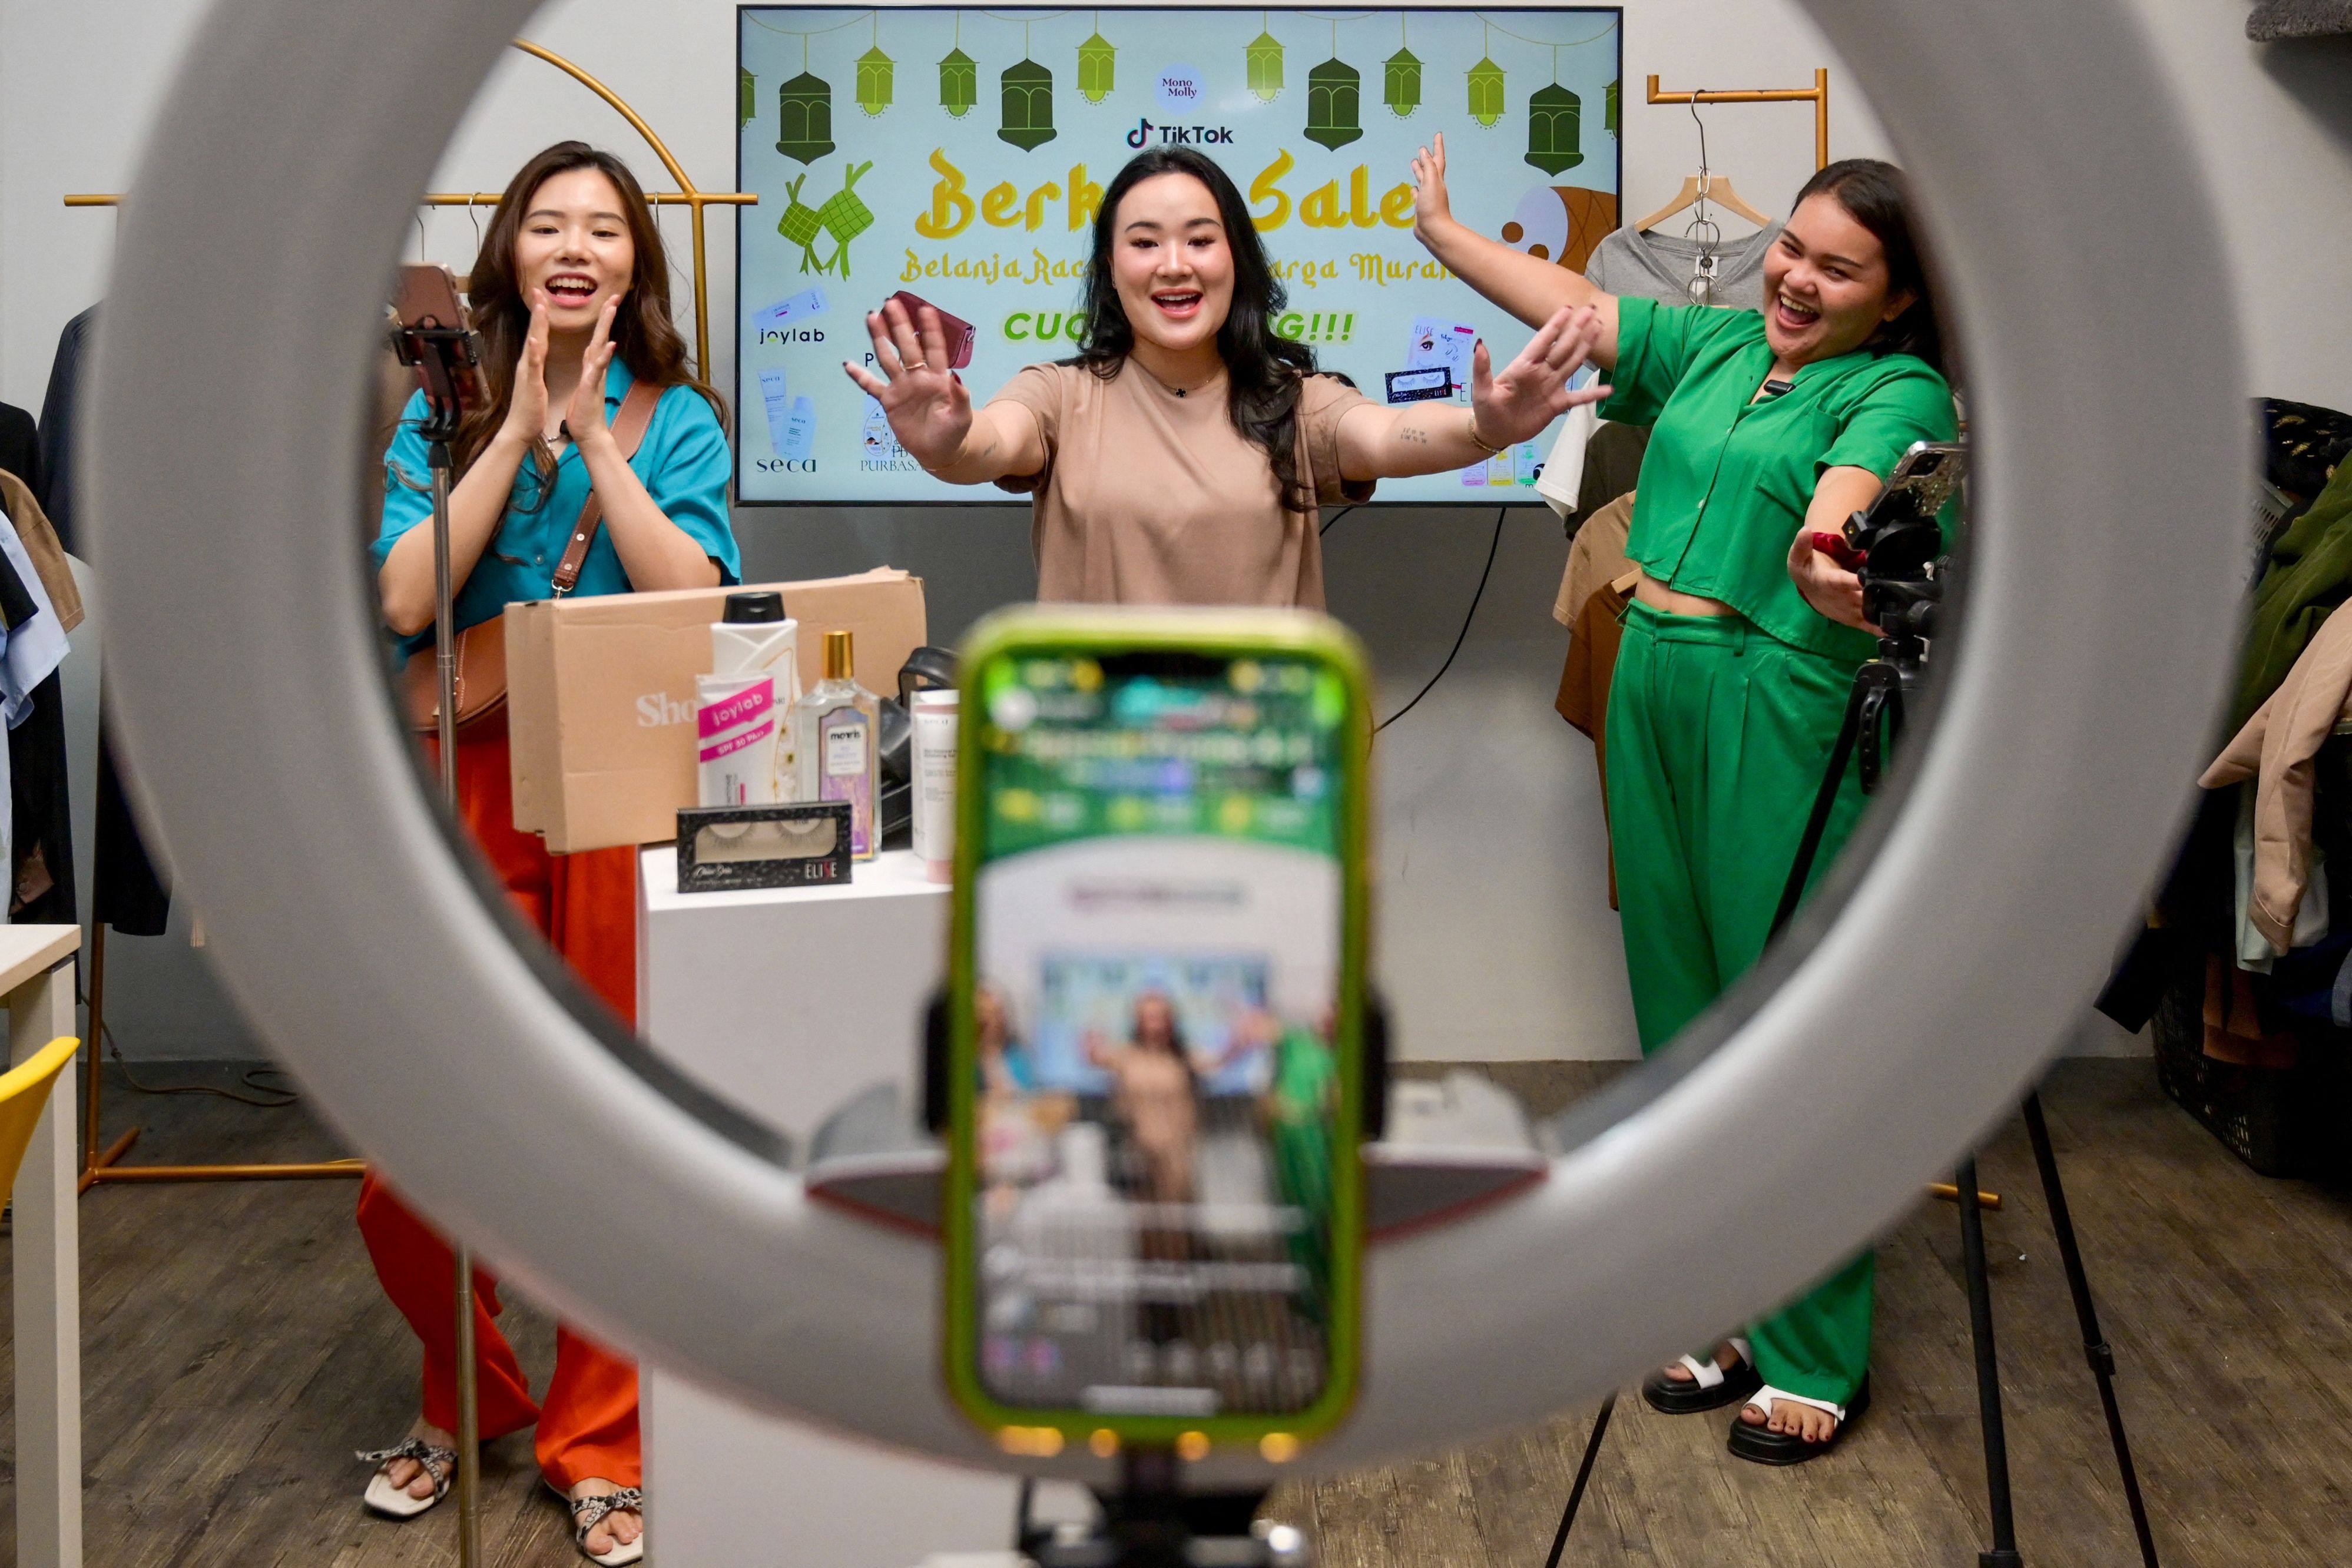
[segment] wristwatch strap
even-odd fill
[[[575,588],[601,521],[601,499],[593,485],[551,580],[552,595],[561,599]],[[662,390],[643,382],[635,382],[625,397],[611,429],[623,461],[633,458],[646,431]]]

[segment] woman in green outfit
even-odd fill
[[[1630,982],[1643,1050],[1657,1051],[1758,960],[1841,720],[1854,668],[1875,651],[1856,577],[1811,548],[1810,538],[1870,504],[1912,443],[1954,436],[1955,411],[1901,172],[1874,160],[1832,163],[1807,183],[1766,260],[1762,311],[1675,307],[1606,294],[1572,272],[1473,233],[1450,216],[1442,139],[1416,158],[1417,235],[1440,261],[1490,300],[1525,320],[1542,321],[1563,306],[1593,313],[1601,329],[1591,357],[1613,374],[1602,417],[1655,426],[1640,475],[1628,551],[1642,575],[1625,622],[1607,717],[1607,792]],[[1744,1406],[1729,1434],[1731,1452],[1763,1463],[1791,1464],[1825,1451],[1866,1402],[1874,1261],[1867,1252],[1746,1334],[1652,1375],[1644,1396],[1670,1414]],[[1850,773],[1816,863],[1816,878],[1850,833],[1864,803]]]

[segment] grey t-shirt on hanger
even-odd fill
[[[1596,246],[1583,272],[1588,280],[1609,294],[1647,298],[1675,304],[1696,303],[1688,287],[1696,272],[1701,247],[1696,241],[1672,234],[1638,232],[1629,226],[1610,233]],[[1756,310],[1762,306],[1763,262],[1782,226],[1778,222],[1751,235],[1727,241],[1716,247],[1717,262],[1712,305]]]

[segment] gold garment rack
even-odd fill
[[[677,183],[678,190],[648,193],[646,199],[654,207],[685,205],[690,208],[697,371],[708,380],[710,360],[705,209],[711,205],[754,206],[760,199],[756,193],[737,192],[704,192],[696,187],[666,143],[624,99],[581,67],[529,40],[514,39],[512,47],[564,72],[590,89],[624,118],[642,138]],[[422,200],[428,206],[496,206],[500,192],[429,193]],[[123,197],[108,193],[71,193],[62,199],[68,207],[118,207]]]
[[[1658,75],[1648,75],[1646,102],[1655,105],[1786,102],[1811,101],[1815,105],[1816,170],[1826,167],[1829,162],[1829,72],[1824,67],[1814,71],[1814,85],[1811,89],[1761,89],[1661,93]]]
[[[105,1001],[106,927],[94,925],[88,995],[89,1054],[86,1101],[85,1166],[79,1186],[85,1193],[95,1184],[357,1177],[365,1172],[360,1159],[281,1163],[126,1166],[119,1163],[144,1131],[134,1126],[102,1149],[100,1143]],[[646,193],[649,205],[690,207],[697,370],[707,378],[710,358],[705,208],[715,205],[748,206],[758,203],[757,193],[700,191],[651,126],[618,94],[579,66],[529,40],[514,39],[511,47],[565,73],[597,95],[630,124],[662,163],[679,189]],[[500,192],[428,193],[422,204],[433,206],[496,206]],[[119,207],[124,198],[116,193],[68,193],[62,199],[68,208]]]

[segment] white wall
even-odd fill
[[[1381,746],[1381,953],[1407,1055],[1466,1059],[1630,1054],[1632,1036],[1613,917],[1604,904],[1600,815],[1590,748],[1549,711],[1562,640],[1548,615],[1565,548],[1549,513],[1513,512],[1476,624],[1451,674]],[[2343,308],[2343,257],[2352,251],[2352,92],[2325,90],[2315,59],[2345,69],[2343,51],[2262,51],[2242,39],[2244,0],[2141,0],[2199,117],[2237,246],[2260,391],[2352,406],[2352,313]],[[100,292],[114,220],[58,204],[63,192],[124,188],[143,131],[201,8],[195,0],[0,0],[0,399],[37,409],[58,327]],[[1853,79],[1789,0],[1626,0],[1626,205],[1636,214],[1663,202],[1696,163],[1689,110],[1638,102],[1647,73],[1674,89],[1807,85],[1817,64],[1832,68],[1833,156],[1888,152]],[[646,116],[700,184],[721,188],[732,176],[734,127],[732,0],[558,0],[526,34],[600,75]],[[993,506],[963,510],[745,511],[737,520],[751,577],[809,576],[888,560],[926,576],[936,638],[950,639],[980,612],[1031,591],[1024,510]],[[1451,645],[1486,554],[1491,515],[1402,509],[1354,513],[1328,538],[1330,602],[1372,645],[1389,711],[1417,689]],[[450,147],[438,188],[497,188],[529,153],[559,136],[583,135],[628,156],[653,188],[667,182],[616,115],[546,67],[516,55],[499,68]],[[118,941],[111,953],[113,1016],[127,1049],[151,1055],[227,1055],[242,1037],[234,1019],[182,940]],[[1710,109],[1713,159],[1759,207],[1783,209],[1812,165],[1811,107]],[[717,381],[730,385],[732,231],[717,220],[710,256]],[[467,216],[442,212],[425,223],[423,254],[465,266],[476,234]],[[2128,266],[2135,248],[2164,242],[2166,215],[2152,211],[2146,235],[2085,236],[2085,267]],[[666,220],[684,284],[686,225]],[[201,391],[204,367],[156,367]],[[2194,362],[2195,302],[2189,302],[2183,360]]]

